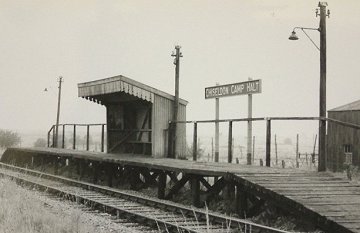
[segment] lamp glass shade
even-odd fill
[[[299,39],[295,31],[293,31],[289,37],[289,40],[298,40]]]

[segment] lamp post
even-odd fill
[[[289,38],[291,40],[298,40],[298,36],[296,34],[295,29],[301,29],[305,34],[317,48],[320,52],[320,85],[319,94],[320,92],[319,101],[319,118],[320,116],[319,125],[319,140],[318,155],[319,153],[318,162],[318,171],[326,171],[326,120],[323,118],[326,118],[326,17],[330,15],[329,9],[327,12],[326,10],[327,4],[326,2],[319,2],[318,6],[320,9],[320,14],[318,8],[316,11],[316,16],[320,16],[319,28],[311,28],[295,27]],[[305,31],[306,30],[318,30],[320,33],[320,48],[318,47]]]

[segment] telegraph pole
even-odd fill
[[[176,139],[177,125],[176,121],[178,120],[178,116],[179,98],[179,81],[180,61],[180,57],[183,57],[181,51],[180,53],[181,46],[177,45],[175,47],[175,53],[173,52],[171,56],[175,57],[174,61],[175,69],[175,95],[173,111],[173,120],[172,118],[173,123],[171,124],[170,137],[171,143],[170,143],[172,148],[169,148],[169,154],[171,158],[175,158],[176,156]]]
[[[319,2],[320,14],[320,22],[319,26],[320,36],[320,87],[319,110],[319,115],[321,119],[319,121],[319,152],[318,171],[326,171],[326,121],[322,118],[326,118],[326,17],[329,16],[329,12],[330,11],[326,12],[327,2]],[[318,16],[318,12],[316,15]]]
[[[63,81],[63,77],[60,76],[58,82],[59,82],[58,91],[58,97],[57,114],[56,122],[55,133],[55,140],[53,144],[56,149],[58,142],[58,135],[59,121],[60,111],[61,95],[61,85]]]

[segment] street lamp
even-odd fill
[[[289,40],[297,40],[299,39],[295,31],[297,29],[301,29],[310,40],[320,52],[320,78],[319,115],[320,118],[319,123],[319,145],[318,152],[319,156],[318,161],[318,171],[326,171],[326,119],[325,121],[326,115],[326,16],[330,15],[329,9],[326,13],[327,2],[319,2],[318,6],[320,9],[320,14],[318,8],[316,11],[316,17],[320,15],[320,21],[319,28],[313,28],[295,27],[290,35]],[[306,30],[318,30],[320,33],[320,48],[318,47],[305,31]]]

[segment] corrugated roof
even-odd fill
[[[337,107],[333,109],[327,111],[356,111],[360,110],[360,100],[356,100],[358,101],[355,101],[351,103],[341,106]]]
[[[148,101],[153,102],[154,98],[153,96],[156,95],[172,100],[174,100],[174,96],[134,80],[121,75],[117,76],[93,81],[81,83],[78,84],[78,96],[84,98],[102,95],[114,93],[119,92],[123,92]],[[186,100],[180,99],[179,103],[185,105],[188,103]]]

